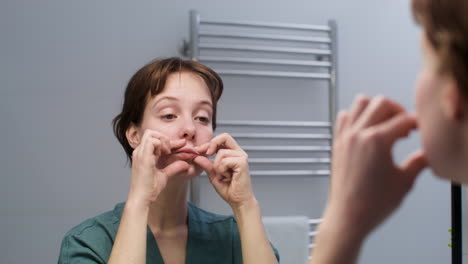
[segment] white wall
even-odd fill
[[[125,199],[129,181],[129,173],[123,152],[113,136],[110,123],[121,106],[123,91],[128,80],[137,69],[154,57],[177,55],[176,46],[182,38],[188,37],[188,11],[194,7],[205,17],[216,18],[303,23],[325,23],[329,18],[337,19],[339,30],[339,107],[348,107],[356,93],[385,94],[412,109],[413,86],[420,60],[418,45],[419,30],[414,26],[408,9],[409,0],[382,1],[360,0],[354,1],[324,0],[320,1],[214,0],[186,1],[112,0],[93,1],[25,0],[1,0],[0,5],[0,121],[1,169],[0,198],[3,202],[0,206],[0,263],[50,263],[56,261],[61,239],[66,231],[86,218],[112,208],[115,203]],[[450,189],[448,184],[434,178],[429,172],[425,172],[399,211],[371,236],[363,251],[360,263],[448,263],[450,258],[449,240],[450,216]],[[407,153],[419,145],[418,137],[413,136],[395,149],[397,160],[402,160]]]

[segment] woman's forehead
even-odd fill
[[[164,89],[158,94],[150,98],[149,103],[152,107],[160,104],[172,103],[177,104],[188,104],[205,105],[213,107],[210,91],[203,79],[195,74],[189,73],[175,74],[170,76],[166,82]]]

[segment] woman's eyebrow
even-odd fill
[[[170,96],[165,96],[160,98],[154,102],[153,107],[154,107],[159,103],[162,101],[167,100],[174,101],[178,101],[178,98]]]
[[[200,105],[207,105],[211,107],[212,109],[212,103],[211,102],[206,100],[203,100],[197,103]]]

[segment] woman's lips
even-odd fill
[[[188,152],[178,152],[174,154],[174,155],[180,159],[185,160],[192,160],[198,156],[199,155],[194,153]]]
[[[183,148],[178,150],[177,150],[174,155],[176,156],[180,159],[185,160],[192,160],[198,156],[199,154],[194,149],[190,148]]]

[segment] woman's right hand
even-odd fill
[[[411,189],[419,173],[427,166],[427,162],[422,151],[417,151],[400,164],[396,163],[393,158],[393,148],[397,140],[407,137],[411,131],[417,128],[417,119],[405,111],[402,106],[381,96],[373,98],[361,97],[356,99],[351,110],[339,112],[336,124],[333,147],[331,184],[328,203],[315,242],[313,257],[310,263],[356,263],[359,255],[360,249],[367,236],[393,212],[398,208],[406,195]]]
[[[362,229],[363,234],[371,231],[393,212],[401,203],[403,199],[412,187],[417,175],[427,166],[423,151],[417,151],[401,164],[394,163],[392,150],[396,141],[409,135],[411,131],[417,129],[417,123],[415,117],[407,113],[402,106],[386,98],[380,96],[371,99],[366,97],[358,97],[349,111],[342,111],[338,116],[333,147],[332,171],[328,213],[338,213],[338,219],[346,219],[347,224],[351,224],[353,230]]]
[[[165,156],[171,154],[172,149],[176,149],[185,145],[186,139],[170,140],[165,136],[158,132],[153,130],[147,129],[143,135],[140,144],[134,150],[132,154],[132,170],[131,183],[128,200],[143,206],[148,206],[157,199],[158,196],[165,187],[169,178],[188,169],[189,165],[187,162],[180,160],[164,165]]]

